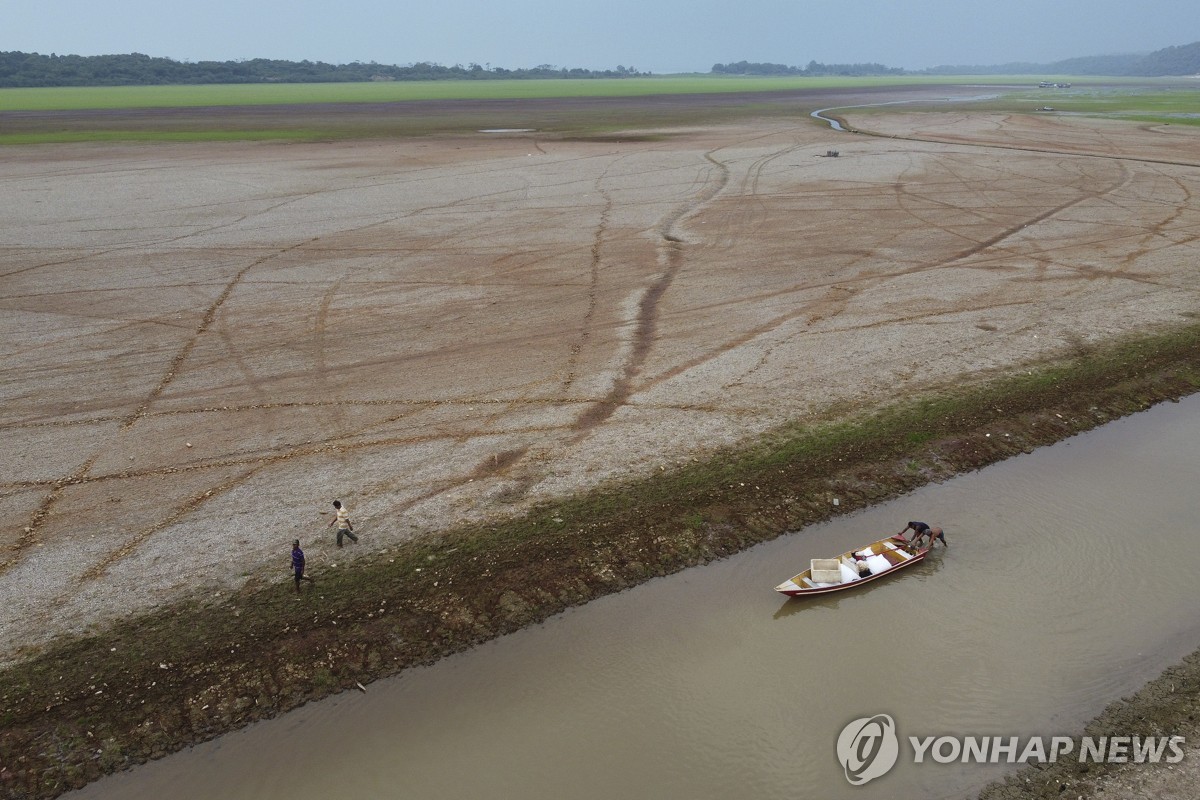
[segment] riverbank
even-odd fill
[[[1078,752],[1080,736],[1185,737],[1183,759],[1177,763],[1138,764],[1134,763],[1080,763],[1076,760],[1066,759],[1050,764],[1030,765],[1001,781],[989,785],[978,796],[978,800],[1045,800],[1062,797],[1083,798],[1087,800],[1136,800],[1194,796],[1200,781],[1200,649],[1166,670],[1133,695],[1113,702],[1074,739],[1073,752]]]
[[[295,598],[288,580],[251,583],[238,592],[193,598],[80,638],[62,640],[0,674],[0,700],[5,709],[0,744],[0,784],[6,797],[51,797],[92,779],[417,664],[423,664],[644,580],[713,560],[803,526],[1055,441],[1164,400],[1175,399],[1200,389],[1200,325],[1191,325],[1080,350],[1069,359],[1026,366],[1017,373],[885,408],[832,410],[818,423],[780,427],[748,446],[628,484],[603,488],[539,507],[519,519],[469,525],[319,573],[315,590]]]

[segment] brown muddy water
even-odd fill
[[[1167,404],[1068,441],[776,540],[721,562],[650,582],[438,663],[335,697],[92,785],[69,798],[381,798],[756,798],[777,795],[819,798],[961,798],[1015,767],[1000,765],[913,763],[908,735],[1034,736],[1076,734],[1086,720],[1200,644],[1200,480],[1200,395],[1176,404]],[[944,526],[952,547],[903,573],[827,599],[787,600],[771,589],[818,557],[831,555],[899,530],[911,518]],[[892,772],[860,788],[849,785],[834,751],[837,735],[851,719],[890,713],[902,739],[900,758]]]

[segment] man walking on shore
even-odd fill
[[[300,591],[300,585],[302,580],[313,581],[313,579],[305,574],[305,556],[300,546],[299,539],[293,541],[292,556],[292,566],[294,574],[295,590],[298,594]]]
[[[353,526],[349,517],[348,510],[343,506],[339,500],[334,500],[333,505],[336,512],[334,517],[331,521],[329,527],[337,526],[337,545],[339,548],[343,546],[343,536],[349,537],[351,541],[358,543],[358,538],[353,532]]]

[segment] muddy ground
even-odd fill
[[[419,138],[298,144],[92,145],[20,147],[0,151],[0,277],[3,336],[0,575],[2,661],[32,660],[58,634],[86,632],[175,603],[272,590],[285,578],[291,539],[302,538],[313,570],[382,563],[432,532],[474,525],[476,532],[574,494],[637,476],[675,473],[763,432],[858,415],[900,396],[943,396],[1129,334],[1169,328],[1195,318],[1200,277],[1196,272],[1200,130],[1069,117],[970,113],[841,115],[854,127],[883,135],[836,134],[808,119],[810,106],[760,119],[643,129],[599,138],[469,133]],[[603,590],[581,578],[541,597],[512,592],[498,599],[504,623],[463,617],[455,642],[416,644],[418,620],[392,650],[363,646],[361,666],[315,687],[276,673],[242,696],[278,709],[393,668],[397,651],[418,662]],[[730,525],[728,537],[693,543],[694,554],[625,564],[622,583],[711,558],[818,513],[732,511],[733,499],[711,497],[694,530]],[[163,711],[162,731],[63,779],[67,784],[263,715],[235,701],[212,721]],[[1099,408],[1072,390],[1041,398],[1098,420],[1189,389],[1170,358],[1153,377]],[[349,505],[362,542],[339,552],[325,526],[333,497]],[[319,650],[345,607],[331,609],[295,652]],[[890,485],[862,466],[860,502],[886,495]],[[944,468],[970,467],[975,459],[949,443]],[[234,626],[248,649],[276,639]],[[547,541],[512,548],[528,565]],[[383,595],[433,589],[411,580]],[[112,673],[145,674],[116,660]],[[524,127],[511,114],[494,127]],[[431,600],[429,617],[451,613]]]

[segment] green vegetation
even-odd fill
[[[1066,112],[1125,119],[1142,122],[1200,125],[1200,88],[1192,90],[1183,89],[1163,91],[1143,90],[1072,90],[1059,94],[1051,94],[1049,101],[1046,94],[1022,95],[1021,99],[1044,103],[1051,102],[1056,110]]]
[[[878,63],[830,64],[822,64],[811,60],[806,67],[787,66],[783,64],[747,62],[743,61],[728,64],[716,63],[711,69],[712,74],[774,76],[803,76],[807,77],[828,76],[875,76],[908,74],[905,70],[898,68],[890,68]]]
[[[995,97],[971,102],[971,109],[978,111],[1001,111],[1011,113],[1031,113],[1048,108],[1058,112],[1160,124],[1200,125],[1200,88],[1180,87],[1177,82],[1153,81],[1160,86],[1148,88],[1146,79],[1118,79],[1105,82],[1104,86],[1079,85],[1077,76],[1050,76],[1045,80],[1072,84],[1070,88],[1035,88],[1005,92]],[[909,105],[910,110],[945,111],[945,104],[927,104]],[[887,107],[854,109],[856,114],[886,114],[893,110]]]
[[[772,63],[739,62],[713,65],[712,72],[716,74],[761,75],[876,75],[899,74],[952,75],[1028,75],[1061,74],[1078,76],[1145,77],[1186,76],[1200,73],[1200,41],[1189,45],[1165,48],[1146,55],[1113,55],[1080,57],[1044,64],[1018,62],[986,66],[941,66],[913,73],[875,63],[847,64],[822,64],[812,60],[805,68]]]
[[[1100,89],[1076,88],[1070,89],[1049,89],[1005,95],[1003,100],[1007,107],[1025,109],[1050,107],[1059,112],[1158,124],[1185,125],[1200,125],[1200,89]]]
[[[1197,124],[1198,92],[1167,79],[1108,79],[1091,87],[1070,76],[1050,76],[1058,82],[1074,82],[1072,89],[1036,89],[1027,77],[991,76],[982,79],[947,76],[799,77],[754,77],[722,75],[604,79],[357,83],[86,87],[33,89],[0,89],[0,111],[33,112],[5,116],[0,145],[96,141],[169,142],[187,141],[278,140],[301,141],[455,134],[489,128],[529,128],[544,136],[596,141],[613,136],[627,142],[630,129],[665,129],[682,124],[717,124],[752,117],[796,117],[809,111],[779,93],[826,89],[953,85],[965,82],[997,86],[996,98],[972,102],[971,108],[1027,113],[1051,103],[1057,109],[1162,123]],[[517,106],[495,107],[485,101],[509,99],[542,100]],[[564,107],[551,100],[587,97],[597,101]],[[909,106],[914,110],[943,110],[945,103]],[[857,113],[888,113],[887,106],[859,109]],[[1002,91],[1018,82],[1029,87],[1020,91]],[[652,102],[649,98],[675,96],[670,102]],[[406,106],[405,101],[423,101],[419,107]],[[679,102],[679,96],[692,96],[692,102]]]
[[[311,141],[329,138],[331,134],[309,129],[263,129],[256,130],[143,131],[133,130],[79,131],[66,131],[47,133],[28,133],[14,134],[0,133],[0,145],[45,144],[58,144],[84,142],[209,142],[232,141]]]
[[[480,80],[546,78],[619,78],[639,74],[636,69],[619,66],[614,70],[569,69],[546,65],[524,69],[486,68],[478,64],[446,66],[426,62],[401,66],[357,62],[339,65],[320,62],[259,59],[219,62],[215,61],[185,62],[137,53],[89,56],[13,52],[0,52],[0,86],[12,87],[283,83],[390,81],[425,81],[455,79]]]
[[[620,65],[610,71],[540,65],[532,68],[509,69],[477,64],[447,66],[425,62],[401,66],[358,62],[337,65],[320,62],[263,59],[187,62],[137,53],[87,56],[0,51],[0,87],[160,86],[165,85],[350,83],[365,82],[422,82],[463,81],[478,83],[516,79],[622,79],[644,75],[635,68]],[[988,66],[956,67],[943,66],[913,74],[938,75],[1036,75],[1047,73],[1106,76],[1178,76],[1200,74],[1200,42],[1178,47],[1169,47],[1147,55],[1123,55],[1074,58],[1048,64],[1016,63]],[[909,74],[904,70],[876,63],[826,64],[810,61],[806,67],[743,61],[712,66],[712,74],[774,76],[873,76]]]
[[[35,111],[210,107],[215,106],[264,106],[290,104],[386,103],[419,100],[480,100],[606,97],[636,97],[658,95],[744,93],[833,88],[885,87],[903,85],[950,85],[964,82],[998,84],[1029,81],[1028,77],[990,76],[982,81],[961,76],[785,77],[759,77],[700,75],[678,75],[674,76],[584,80],[529,80],[275,84],[235,84],[171,86],[67,87],[0,89],[0,111]]]

